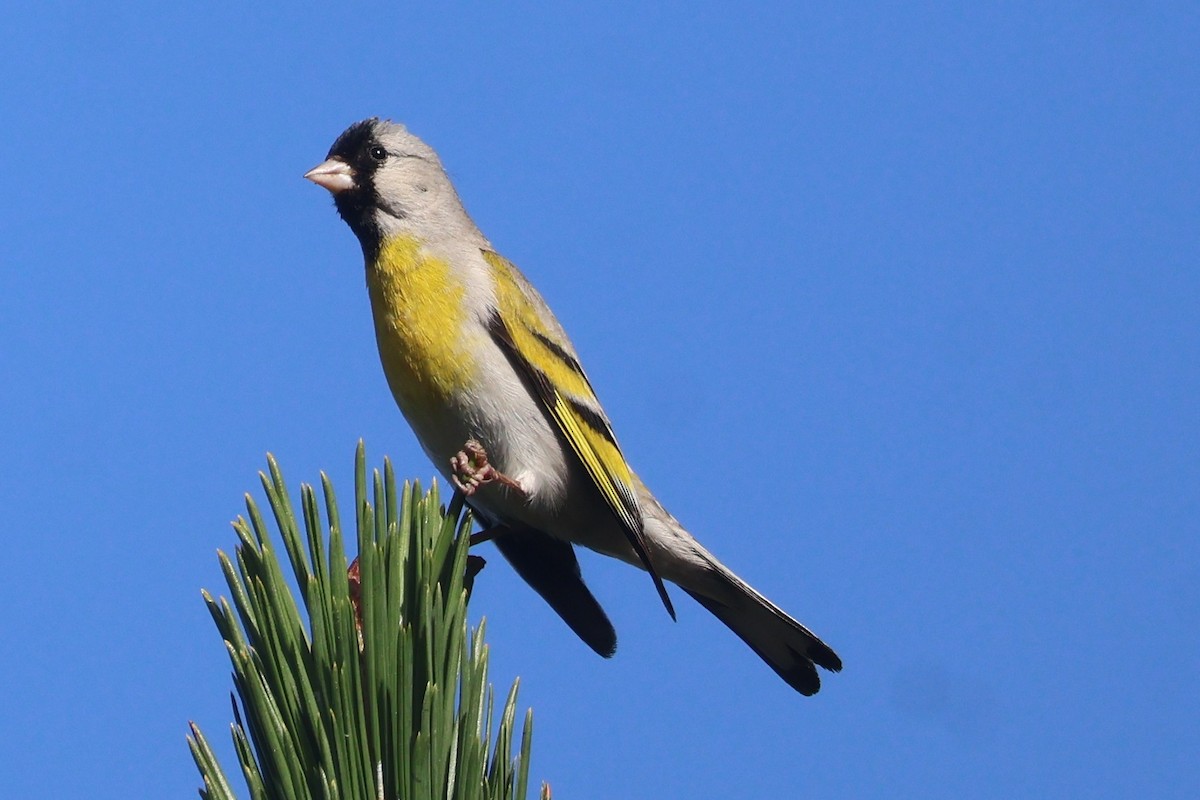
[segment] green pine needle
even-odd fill
[[[468,630],[464,582],[471,521],[456,493],[448,509],[441,508],[436,485],[423,495],[418,485],[405,483],[398,496],[391,463],[367,476],[364,445],[360,441],[355,462],[355,520],[359,558],[361,627],[353,600],[338,506],[329,479],[321,475],[320,497],[310,485],[301,486],[298,517],[277,462],[268,456],[268,472],[260,476],[294,584],[284,574],[268,523],[252,498],[246,497],[247,516],[233,523],[239,540],[234,559],[218,554],[232,601],[202,593],[231,659],[236,695],[232,736],[241,772],[253,800],[355,799],[506,800],[526,797],[533,714],[526,712],[518,752],[512,755],[518,687],[514,681],[493,733],[494,691],[488,682],[483,623],[472,633]],[[234,800],[231,784],[199,727],[192,723],[188,743],[203,780],[200,796],[206,800]]]

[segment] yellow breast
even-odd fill
[[[448,400],[470,385],[475,366],[471,352],[466,345],[464,287],[456,278],[447,262],[425,253],[416,239],[398,236],[385,244],[374,264],[367,267],[367,280],[380,356],[387,379],[394,396],[406,415],[421,414],[428,409],[443,407]]]

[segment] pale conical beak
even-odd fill
[[[348,163],[336,158],[330,158],[305,173],[303,177],[326,189],[333,194],[337,194],[355,187],[354,172]]]

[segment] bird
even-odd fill
[[[584,581],[575,549],[577,545],[646,570],[671,618],[676,612],[664,582],[674,583],[727,626],[792,688],[806,697],[821,688],[817,668],[840,672],[842,660],[826,643],[724,566],[669,513],[630,467],[567,332],[529,280],[495,249],[469,216],[436,151],[398,122],[375,117],[352,124],[336,138],[324,161],[303,176],[331,193],[337,211],[360,243],[379,356],[390,391],[422,448],[442,475],[462,492],[480,525],[512,567],[592,650],[607,658],[615,654],[617,638],[611,621]]]

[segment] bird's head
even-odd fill
[[[329,151],[326,160],[306,173],[304,177],[328,190],[333,196],[338,212],[358,238],[368,256],[390,237],[409,234],[424,241],[460,229],[463,224],[470,226],[457,195],[435,151],[400,124],[372,117],[353,124],[340,135]]]

